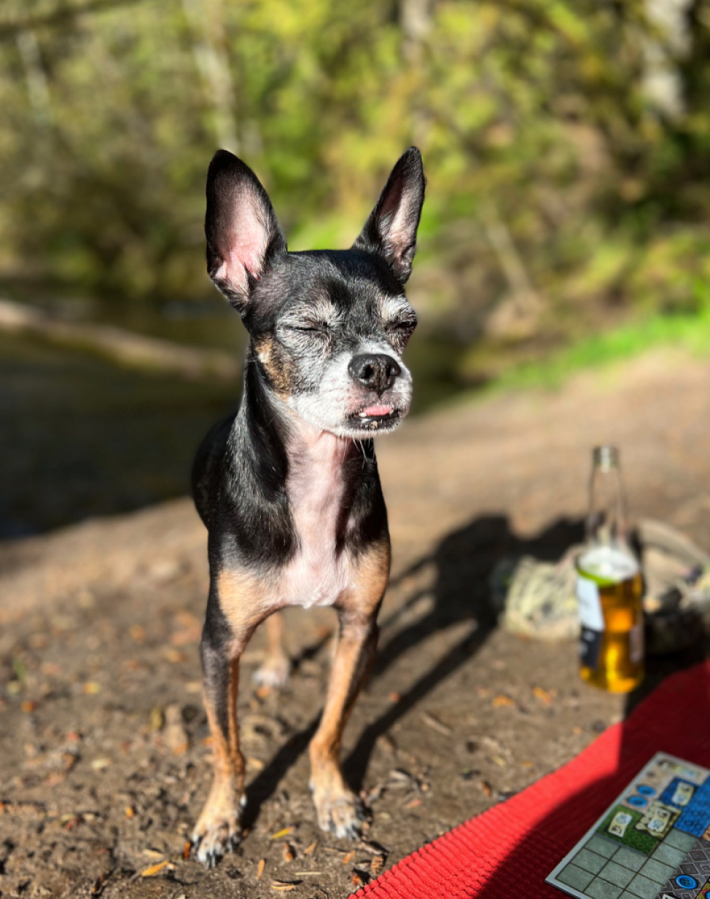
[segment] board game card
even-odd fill
[[[595,824],[545,880],[551,884],[580,899],[710,899],[710,770],[663,753],[657,753]]]

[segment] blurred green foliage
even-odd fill
[[[218,144],[240,153],[263,179],[294,249],[315,245],[345,245],[352,240],[398,154],[412,142],[422,148],[429,184],[414,290],[422,307],[464,344],[484,334],[495,344],[567,338],[631,313],[690,313],[707,308],[710,270],[710,0],[312,0],[5,0],[0,9],[0,167],[3,201],[0,211],[0,276],[8,283],[40,281],[135,299],[196,298],[209,289],[203,274],[203,184],[207,162]],[[475,353],[462,366],[473,378],[480,363]]]

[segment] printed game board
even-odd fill
[[[710,899],[710,770],[658,752],[592,828],[545,880],[574,896],[588,899]]]

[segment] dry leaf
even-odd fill
[[[293,826],[289,826],[282,829],[271,835],[270,840],[276,840],[282,838],[290,834],[294,830]]]
[[[266,862],[267,861],[263,858],[258,861],[256,880],[260,880],[264,872]]]
[[[553,701],[553,694],[541,687],[537,686],[533,688],[533,692],[534,696],[546,705],[551,705]]]
[[[492,702],[493,707],[511,707],[515,705],[514,700],[504,694],[500,694],[493,699]]]
[[[354,858],[356,854],[356,850],[350,850],[343,858],[341,864],[344,866],[350,863]]]
[[[288,843],[284,843],[282,852],[284,861],[286,862],[290,862],[294,860],[295,856],[294,852],[292,848]]]
[[[271,889],[282,892],[294,891],[300,883],[298,882],[288,882],[275,880],[271,882]]]
[[[492,789],[490,785],[483,779],[480,783],[480,787],[485,795],[489,798],[492,794]]]
[[[168,865],[168,860],[164,860],[159,863],[153,865],[141,871],[141,877],[151,877],[156,875]]]
[[[304,855],[309,855],[313,853],[317,847],[318,846],[318,842],[319,841],[315,840],[304,850]]]
[[[373,875],[377,875],[381,871],[384,866],[385,860],[384,856],[380,855],[375,855],[372,859],[370,863],[370,869]]]

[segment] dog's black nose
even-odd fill
[[[385,354],[361,354],[353,357],[348,367],[351,376],[358,382],[364,386],[375,391],[380,395],[393,385],[394,381],[401,373],[401,369],[396,360]]]

